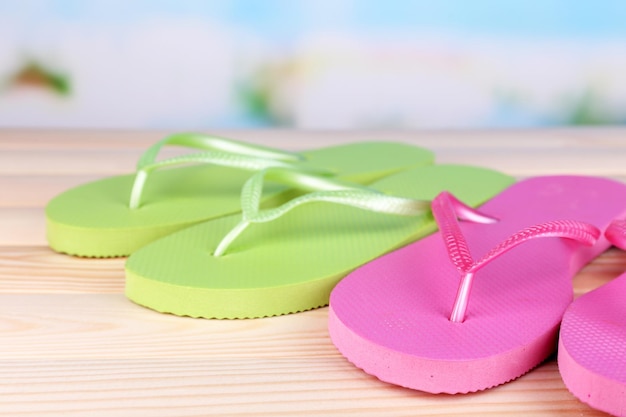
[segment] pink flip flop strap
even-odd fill
[[[599,230],[591,224],[570,220],[560,220],[543,223],[522,229],[498,244],[485,255],[476,262],[472,256],[469,247],[459,224],[459,219],[483,224],[496,223],[497,219],[482,213],[464,204],[448,192],[442,192],[432,201],[432,212],[441,232],[449,258],[462,277],[450,318],[454,322],[463,322],[465,318],[474,275],[474,273],[494,259],[520,244],[535,238],[548,237],[560,237],[575,240],[589,246],[593,245],[601,234]],[[626,245],[626,236],[623,241]],[[626,232],[626,222],[624,226]]]
[[[608,241],[615,246],[623,250],[626,250],[626,220],[614,220],[605,231],[605,235]]]

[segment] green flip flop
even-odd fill
[[[372,183],[369,188],[331,179],[287,171],[281,168],[269,168],[253,175],[244,186],[241,199],[242,213],[201,223],[151,243],[130,256],[126,264],[126,296],[134,302],[161,312],[194,317],[217,318],[254,318],[292,313],[327,305],[330,292],[337,282],[355,268],[377,257],[434,232],[437,228],[430,212],[430,200],[444,190],[448,190],[470,205],[478,206],[514,182],[511,177],[488,169],[450,165],[432,165],[401,172]],[[277,207],[259,209],[259,198],[265,178],[309,191]]]
[[[183,133],[170,136],[150,147],[139,160],[136,174],[112,177],[82,185],[67,191],[53,198],[46,207],[47,236],[50,247],[56,251],[80,256],[95,257],[127,256],[145,244],[193,224],[240,212],[239,194],[251,171],[257,171],[270,167],[284,167],[364,184],[397,172],[433,162],[433,152],[407,144],[388,142],[364,142],[331,147],[308,151],[297,154],[201,134]],[[164,145],[175,145],[199,149],[204,151],[159,161],[155,159]],[[266,205],[283,199],[288,188],[280,185],[272,185],[265,190],[263,200]]]

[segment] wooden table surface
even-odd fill
[[[186,318],[159,314],[131,303],[124,296],[124,259],[82,259],[54,253],[45,245],[44,206],[51,197],[77,184],[106,176],[131,172],[142,150],[163,136],[164,132],[78,131],[40,131],[0,130],[0,416],[199,416],[296,415],[359,416],[483,415],[590,416],[604,415],[577,401],[563,386],[554,358],[519,379],[490,390],[468,395],[431,395],[386,384],[352,366],[336,351],[327,334],[327,308],[267,319],[224,321]],[[358,140],[375,139],[404,141],[433,149],[440,163],[466,163],[494,168],[521,178],[541,174],[570,173],[607,176],[626,182],[626,128],[568,130],[461,132],[350,132],[244,131],[212,132],[233,138],[295,150]],[[612,248],[577,275],[572,285],[577,295],[605,283],[626,270],[626,254]]]

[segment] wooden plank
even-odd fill
[[[109,416],[114,415],[168,417],[205,416],[358,416],[483,416],[487,415],[554,416],[604,416],[580,402],[565,390],[553,360],[515,381],[482,393],[455,396],[426,394],[387,384],[365,374],[337,355],[327,357],[305,358],[251,358],[169,359],[73,360],[0,361],[0,414],[14,416]]]
[[[64,191],[76,186],[102,178],[102,176],[90,175],[66,175],[55,174],[51,175],[0,175],[0,190],[12,190],[9,192],[0,193],[0,207],[11,207],[15,208],[24,207],[44,207],[50,199]]]
[[[300,131],[281,129],[204,131],[204,133],[245,141],[289,149],[302,149],[363,140],[389,140],[413,143],[428,147],[451,149],[461,146],[473,148],[542,149],[566,148],[573,149],[626,149],[626,133],[622,127],[577,127],[573,128],[529,129],[450,130],[391,130],[357,131],[353,130],[333,131],[316,130]],[[175,131],[73,130],[23,130],[1,129],[0,134],[0,151],[9,150],[105,150],[128,149],[140,151]]]
[[[55,130],[39,129],[0,129],[0,150],[4,151],[13,150],[91,150],[134,149],[140,151],[165,136],[167,132],[149,131],[95,130],[85,130],[75,129],[67,130],[59,129]]]
[[[75,257],[56,253],[47,247],[36,247],[32,246],[18,247],[12,247],[0,246],[0,293],[100,293],[104,294],[113,293],[122,293],[124,289],[124,266],[125,258],[105,259],[92,259]]]
[[[132,303],[121,294],[0,294],[0,328],[4,337],[0,347],[0,357],[4,360],[39,359],[77,359],[156,358],[171,357],[175,358],[238,357],[292,358],[330,356],[337,354],[329,340],[326,329],[327,309],[319,309],[303,313],[257,320],[204,320],[160,314]]]
[[[113,175],[121,173],[132,173],[140,152],[127,150],[65,150],[61,151],[57,150],[52,151],[40,150],[11,150],[0,153],[0,175],[22,175],[26,176],[49,175],[92,175],[96,176],[107,175]]]
[[[608,149],[588,149],[583,152],[576,149],[519,149],[514,151],[503,149],[477,149],[471,150],[461,148],[438,152],[438,163],[448,163],[469,164],[491,168],[520,178],[541,175],[559,175],[566,174],[606,176],[611,177],[626,177],[626,147],[622,150]]]
[[[21,207],[0,207],[0,246],[44,246],[48,244],[45,238],[45,217],[43,208]]]

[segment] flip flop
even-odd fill
[[[511,177],[487,169],[448,165],[435,165],[401,172],[378,181],[366,188],[327,179],[272,169],[255,174],[246,184],[242,193],[243,214],[216,219],[191,227],[149,244],[131,255],[126,264],[126,296],[134,302],[161,312],[194,317],[217,318],[253,318],[293,313],[327,305],[331,289],[347,273],[374,258],[433,232],[435,228],[427,202],[444,189],[452,189],[473,205],[480,204],[513,182]],[[257,211],[260,188],[266,175],[271,179],[312,191],[273,209]]]
[[[603,237],[590,248],[575,240],[591,245],[600,232],[589,224],[606,227],[610,221],[626,213],[626,187],[621,183],[601,178],[566,176],[553,176],[529,179],[515,184],[483,205],[478,213],[444,193],[434,201],[434,212],[443,226],[442,231],[380,258],[354,271],[337,285],[330,296],[329,329],[331,339],[341,353],[356,366],[386,382],[432,393],[467,393],[489,388],[519,377],[543,361],[555,349],[559,323],[572,298],[571,278],[577,270],[609,246]],[[534,237],[564,236],[571,239],[534,239]],[[472,259],[469,251],[484,256],[478,262]],[[457,225],[454,211],[458,216],[468,221]],[[531,240],[505,254],[517,244]],[[579,221],[553,221],[560,219],[575,219]]]
[[[147,243],[178,230],[203,221],[239,212],[239,191],[252,172],[274,166],[283,167],[330,176],[365,184],[396,172],[432,163],[433,155],[430,151],[406,144],[387,142],[362,142],[307,151],[297,154],[201,134],[183,133],[170,136],[150,147],[139,160],[136,174],[112,177],[82,185],[62,193],[50,201],[46,208],[47,236],[50,247],[59,252],[88,257],[105,257],[126,256]],[[158,153],[164,145],[175,145],[199,149],[204,151],[155,162]],[[272,186],[266,189],[264,200],[268,204],[283,197],[286,187]],[[160,169],[182,165],[197,164],[173,169]]]
[[[558,351],[558,362],[559,370],[568,390],[580,400],[594,408],[618,416],[626,416],[626,273],[610,282],[576,299],[565,312],[561,326]],[[614,222],[605,232],[611,242],[622,249],[626,249],[626,221]]]

